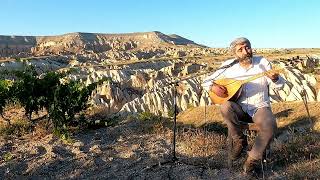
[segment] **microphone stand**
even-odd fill
[[[169,83],[169,85],[174,85],[173,102],[174,111],[173,124],[173,145],[172,158],[172,162],[174,162],[178,161],[178,159],[176,155],[176,143],[177,125],[177,117],[176,119],[177,113],[177,87],[179,86],[178,83],[182,81],[183,81],[196,77],[206,74],[211,73],[211,71],[207,71],[205,72],[199,73],[195,75],[183,78],[180,79],[173,82]],[[215,71],[219,70],[223,70],[218,76],[213,79],[213,80],[216,78],[228,68],[239,62],[238,61],[237,58],[230,63],[229,64],[216,69],[215,70]]]
[[[177,127],[177,115],[178,111],[177,104],[177,87],[179,86],[179,82],[181,82],[190,79],[206,74],[210,73],[212,72],[207,71],[206,72],[202,72],[195,75],[194,75],[177,80],[170,83],[169,84],[169,85],[173,85],[174,90],[173,91],[173,106],[174,110],[173,121],[173,133],[172,156],[171,162],[175,163],[176,162],[179,160],[176,155],[176,145]],[[187,164],[186,162],[185,164]]]
[[[177,101],[176,103],[177,96],[177,92],[178,82],[174,82],[174,91],[173,95],[174,97],[173,101],[174,111],[174,115],[173,130],[173,150],[172,155],[173,153],[172,161],[175,162],[178,160],[176,156],[176,128],[177,130],[176,126],[176,122],[177,108]]]
[[[174,85],[173,102],[174,109],[173,126],[173,134],[172,155],[172,159],[164,162],[160,162],[154,165],[148,167],[142,170],[145,171],[149,169],[154,168],[155,168],[159,166],[171,163],[175,163],[179,162],[185,164],[196,166],[200,166],[198,165],[193,165],[195,164],[179,161],[179,160],[176,155],[176,144],[177,126],[177,87],[179,86],[179,82],[183,81],[200,76],[206,74],[213,72],[211,71],[207,71],[199,73],[198,73],[194,75],[176,80],[170,83],[167,84],[170,85]],[[233,62],[227,65],[221,67],[217,69],[214,71],[223,69],[223,71],[216,77],[211,80],[213,80],[216,78],[223,72],[228,68],[232,66],[238,62],[238,60],[234,60]],[[203,168],[207,168],[205,167],[203,166]]]
[[[180,79],[173,82],[169,83],[169,85],[173,85],[174,90],[173,93],[173,106],[174,110],[173,121],[173,140],[172,149],[173,147],[172,156],[172,162],[174,162],[178,161],[178,159],[176,155],[176,144],[177,126],[177,92],[177,87],[179,86],[179,82],[193,78],[199,76],[209,73],[211,72],[203,72],[196,75]]]

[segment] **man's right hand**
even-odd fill
[[[225,87],[221,85],[216,84],[214,83],[211,88],[212,93],[213,92],[218,96],[224,98],[228,97],[228,92],[226,88],[227,87]]]

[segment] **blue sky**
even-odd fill
[[[0,0],[0,35],[55,35],[76,32],[119,33],[158,31],[168,34],[177,34],[201,44],[213,47],[227,47],[232,39],[241,36],[245,36],[251,40],[253,47],[262,48],[274,47],[293,48],[311,47],[320,48],[320,0],[179,0],[89,0]]]

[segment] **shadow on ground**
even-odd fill
[[[11,152],[13,156],[11,160],[0,162],[0,179],[21,179],[25,178],[36,179],[84,179],[179,179],[248,179],[241,172],[241,167],[245,157],[241,157],[236,163],[234,168],[231,172],[227,166],[226,135],[228,130],[223,123],[211,123],[199,128],[178,124],[176,154],[178,161],[172,163],[173,153],[173,141],[172,121],[163,119],[156,122],[135,120],[109,127],[81,132],[75,135],[73,143],[66,143],[52,136],[43,137],[42,140],[29,142],[28,139],[21,140],[17,139],[10,142],[3,143],[0,148],[2,157],[7,152]],[[299,117],[289,124],[280,128],[272,148],[272,153],[267,163],[266,176],[270,178],[298,178],[302,176],[294,171],[300,170],[300,174],[306,175],[309,179],[319,174],[315,168],[308,168],[311,162],[319,160],[320,145],[318,141],[320,134],[298,129],[310,121],[305,117]],[[289,109],[276,113],[277,117],[287,116],[293,111]],[[283,136],[287,133],[287,137],[280,141],[279,137]],[[24,147],[24,151],[19,150],[18,146]],[[319,167],[319,163],[315,163],[314,167]],[[293,168],[300,167],[300,169]]]

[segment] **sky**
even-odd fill
[[[74,32],[113,33],[123,33],[140,32],[159,31],[166,34],[177,34],[198,43],[211,47],[228,47],[230,43],[234,38],[241,37],[247,37],[254,48],[320,48],[320,0],[112,0],[0,0],[0,35],[59,35]]]

